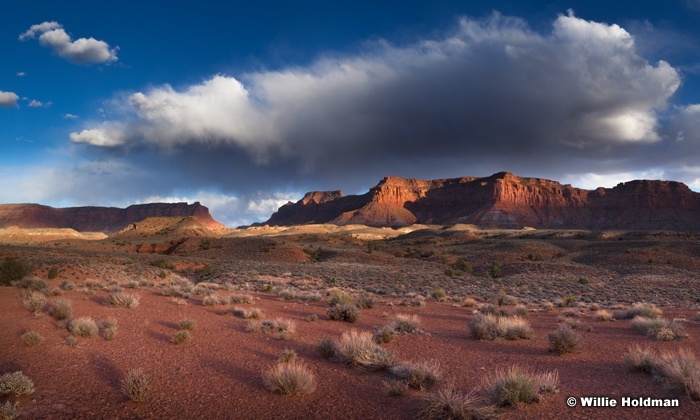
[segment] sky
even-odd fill
[[[200,201],[216,219],[232,227],[266,220],[281,205],[314,190],[341,190],[346,194],[362,194],[387,175],[426,179],[488,175],[505,170],[522,176],[552,179],[582,188],[610,187],[634,179],[680,180],[700,192],[700,0],[632,1],[354,1],[238,2],[172,0],[167,2],[122,1],[114,4],[79,0],[66,3],[41,0],[0,5],[0,203],[39,203],[58,207],[91,205],[124,207],[134,203]]]

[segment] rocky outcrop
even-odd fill
[[[550,180],[534,178],[522,178],[506,172],[483,178],[468,177],[427,181],[394,177],[387,177],[365,194],[354,196],[343,196],[339,191],[308,193],[302,200],[282,206],[265,224],[272,225],[287,225],[318,223],[344,224],[359,224],[396,227],[417,223],[426,224],[447,224],[464,223],[482,226],[510,228],[534,227],[544,228],[621,229],[650,230],[700,230],[700,194],[692,192],[685,184],[671,181],[630,181],[608,189],[584,190]]]
[[[193,204],[181,203],[157,203],[133,205],[126,208],[104,207],[85,207],[57,208],[36,204],[8,204],[0,205],[0,228],[14,226],[22,228],[69,228],[81,232],[103,232],[108,234],[119,231],[131,224],[138,222],[149,217],[192,217],[208,229],[221,229],[226,227],[214,220],[205,206],[197,202]]]

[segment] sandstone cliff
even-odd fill
[[[211,218],[208,208],[195,201],[195,204],[179,203],[155,203],[130,206],[124,209],[112,207],[85,207],[57,208],[36,204],[8,204],[0,205],[0,228],[14,226],[22,228],[69,228],[81,232],[98,232],[111,233],[119,231],[129,225],[150,217],[192,217],[208,229],[221,229],[226,227]]]
[[[416,223],[427,224],[446,224],[465,223],[491,227],[520,228],[527,226],[541,228],[581,228],[585,229],[692,230],[700,229],[700,194],[692,192],[685,184],[669,181],[630,181],[608,189],[584,190],[550,180],[534,178],[522,178],[506,172],[483,178],[468,177],[427,181],[394,177],[387,177],[365,194],[354,196],[344,196],[338,191],[308,193],[302,200],[282,206],[265,224],[272,225],[288,225],[313,223],[350,224],[399,227]]]

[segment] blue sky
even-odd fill
[[[61,3],[42,1],[2,6],[0,21],[0,203],[35,202],[56,206],[96,205],[119,206],[152,201],[202,201],[218,219],[232,226],[264,220],[280,205],[310,190],[341,189],[347,194],[362,193],[386,175],[425,178],[485,176],[505,169],[523,176],[551,178],[589,189],[638,178],[678,180],[700,190],[700,0],[669,0],[664,2],[600,1],[274,2],[262,4],[227,4],[218,1],[122,2],[108,6],[84,1]]]

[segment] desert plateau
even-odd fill
[[[53,218],[53,228],[33,210],[30,217],[4,216],[7,224],[23,220],[32,227],[4,227],[0,251],[5,287],[0,287],[1,335],[0,372],[22,372],[33,383],[33,393],[4,397],[26,418],[366,418],[389,419],[436,418],[692,418],[700,414],[698,379],[700,344],[700,237],[693,231],[512,227],[480,226],[476,224],[379,226],[340,223],[261,225],[231,229],[217,224],[202,204],[179,204],[182,214],[160,216],[172,208],[153,205],[144,220],[100,215],[99,209],[91,209],[92,217],[103,222],[103,232],[79,233],[66,225],[96,226],[77,211],[62,210],[66,218]],[[490,204],[511,223],[522,218],[515,194]],[[646,215],[655,200],[636,197],[627,211]],[[398,204],[375,199],[373,207],[383,206],[382,218]],[[597,407],[583,407],[585,397],[606,397]],[[675,407],[644,407],[644,398],[652,399]],[[508,181],[526,187],[534,181],[510,176]],[[569,209],[564,205],[547,214],[565,215]],[[622,407],[624,399],[639,401],[637,407]],[[527,219],[543,210],[528,206]],[[552,201],[547,193],[538,197],[544,204]],[[567,406],[567,398],[576,398],[576,407]]]

